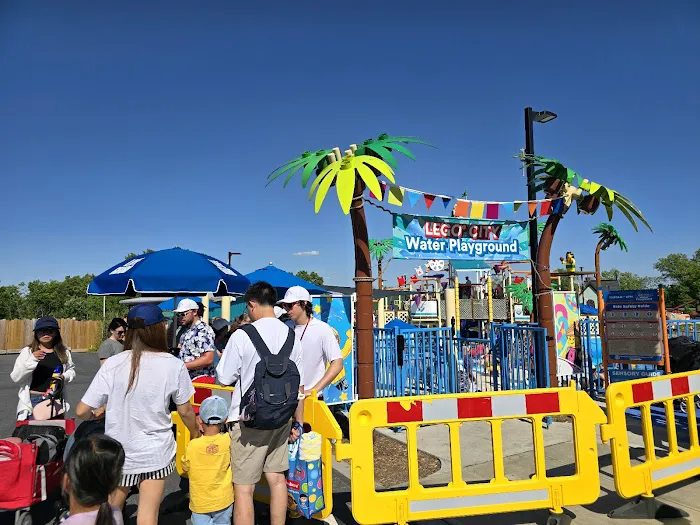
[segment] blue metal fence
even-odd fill
[[[668,335],[669,339],[674,337],[685,336],[690,338],[696,341],[700,341],[700,320],[671,320],[667,322]]]
[[[453,337],[450,328],[388,330],[375,329],[375,397],[389,397],[535,388],[539,385],[544,387],[548,386],[548,362],[546,358],[545,329],[540,327],[499,324],[494,324],[489,338],[465,338]]]

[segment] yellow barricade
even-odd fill
[[[333,477],[332,440],[342,441],[342,432],[337,422],[325,402],[317,400],[315,392],[311,395],[306,397],[304,403],[304,414],[305,426],[318,433],[323,437],[322,452],[322,472],[324,488],[325,509],[313,516],[317,519],[324,520],[333,513]],[[173,423],[176,427],[176,442],[177,446],[176,459],[177,472],[183,477],[187,476],[182,470],[181,459],[190,440],[190,433],[177,413],[173,411],[172,416]],[[264,503],[269,503],[269,489],[263,477],[255,490],[255,499]],[[221,391],[232,392],[234,388],[208,384],[206,385],[197,385],[197,389],[210,389],[214,391]]]
[[[596,425],[605,423],[604,413],[586,393],[577,391],[575,387],[537,390],[361,400],[354,403],[350,412],[350,444],[335,443],[337,460],[351,459],[352,514],[361,525],[375,525],[388,523],[405,524],[412,521],[539,509],[550,509],[555,516],[561,516],[565,505],[590,504],[598,498],[600,490],[596,433]],[[375,490],[375,462],[381,463],[382,457],[375,458],[373,452],[373,434],[376,428],[406,426],[409,478],[408,487],[404,490],[379,492]],[[417,432],[420,426],[445,424],[449,427],[452,479],[448,486],[424,487],[419,482]],[[491,425],[494,476],[489,483],[468,483],[463,480],[459,429],[462,421],[487,420]],[[572,476],[547,477],[542,419],[550,415],[571,415],[573,420],[576,474]],[[528,480],[508,480],[504,468],[502,424],[505,419],[528,419],[532,421],[535,464],[535,474]]]
[[[700,371],[691,372],[616,383],[609,385],[606,391],[606,401],[608,413],[608,424],[601,426],[601,436],[604,442],[610,442],[616,491],[622,497],[628,499],[638,496],[652,499],[654,490],[692,477],[700,474],[700,447],[698,441],[697,415],[693,397],[700,394]],[[639,407],[641,412],[645,457],[644,463],[632,466],[630,458],[626,410],[633,407]],[[656,458],[650,405],[661,402],[665,406],[668,440],[668,457]],[[679,451],[674,412],[674,403],[685,398],[688,408],[688,419],[690,450]]]

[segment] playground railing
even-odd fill
[[[494,390],[520,390],[549,387],[549,363],[547,358],[546,339],[546,329],[538,326],[527,326],[503,323],[493,325],[492,337],[496,361],[492,367]]]
[[[682,336],[688,337],[696,341],[700,341],[700,320],[668,320],[667,325],[668,335],[669,339]]]

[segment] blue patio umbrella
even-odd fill
[[[250,284],[249,279],[218,259],[200,253],[179,248],[173,248],[140,255],[119,263],[93,279],[88,287],[88,295],[133,295],[137,293],[168,295],[200,295],[210,293],[220,295],[244,293]]]
[[[319,286],[298,277],[290,273],[280,269],[272,265],[268,265],[253,272],[246,275],[250,282],[265,281],[272,285],[276,290],[280,300],[289,287],[296,286],[301,286],[307,289],[311,295],[317,295],[331,293]]]

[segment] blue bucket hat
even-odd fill
[[[129,328],[139,328],[153,325],[166,320],[161,309],[156,304],[138,304],[130,309],[127,315],[127,323]],[[143,327],[140,323],[134,324],[134,318],[143,318]]]

